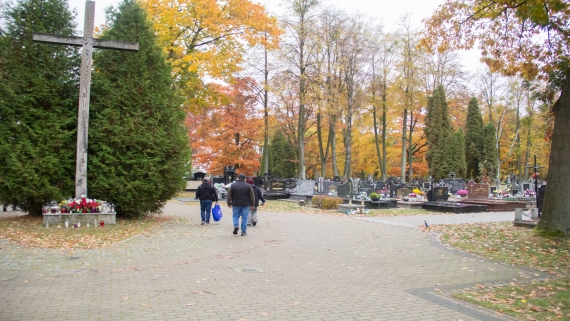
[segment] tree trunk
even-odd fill
[[[520,179],[522,180],[526,180],[528,177],[528,169],[530,156],[531,138],[531,130],[529,125],[529,129],[527,135],[525,160],[524,163],[524,176]]]
[[[382,181],[386,181],[386,166],[387,161],[386,140],[386,129],[387,125],[386,118],[387,114],[386,93],[386,86],[384,82],[384,88],[382,97],[383,99],[382,121],[382,156],[383,160],[382,169]]]
[[[268,112],[268,76],[269,72],[268,67],[268,58],[267,47],[264,52],[265,63],[264,76],[265,80],[264,87],[264,130],[264,141],[263,154],[262,175],[269,172],[269,135]]]
[[[522,177],[522,164],[521,145],[521,141],[520,136],[522,135],[517,135],[516,140],[516,169],[518,180],[519,181],[521,181]],[[516,117],[516,132],[519,133],[521,125],[520,120],[520,112],[519,108],[517,108]]]
[[[349,108],[349,112],[347,114],[347,127],[346,131],[347,131],[345,138],[345,163],[344,174],[343,176],[348,179],[348,178],[352,178],[351,155],[351,143],[352,121],[352,110],[353,109]]]
[[[337,163],[336,142],[336,134],[334,128],[334,126],[336,122],[336,115],[330,115],[330,126],[329,128],[331,152],[331,159],[333,171],[333,177],[338,176],[339,176],[338,164]]]
[[[412,137],[414,130],[414,124],[413,111],[410,111],[410,126],[408,144],[408,159],[409,157],[408,164],[409,169],[408,172],[408,179],[411,183],[413,174],[412,161],[412,154],[413,156],[412,149]]]
[[[383,162],[381,153],[380,148],[379,136],[378,129],[377,113],[377,109],[375,105],[373,105],[373,113],[374,133],[374,139],[377,157],[381,176],[383,176]]]
[[[570,168],[567,163],[570,158],[570,145],[568,142],[568,128],[570,128],[570,74],[567,73],[561,93],[560,97],[554,106],[553,111],[555,118],[555,122],[552,135],[550,156],[546,190],[541,218],[538,225],[539,229],[552,232],[561,231],[567,235],[570,235],[570,216],[569,212],[570,208],[570,183]]]
[[[406,151],[406,144],[407,136],[406,138],[407,120],[407,109],[404,109],[403,123],[402,130],[402,145],[401,166],[401,180],[402,182],[406,182],[405,176],[406,172],[406,158],[407,160]]]

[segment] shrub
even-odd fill
[[[311,203],[316,206],[316,207],[321,208],[323,200],[328,196],[323,195],[319,195],[317,196],[313,196],[311,200]]]
[[[323,200],[321,208],[326,210],[333,209],[338,209],[338,204],[342,204],[343,203],[343,199],[338,197],[327,197]]]
[[[380,194],[373,192],[368,196],[371,198],[380,198]]]
[[[311,203],[317,207],[323,209],[336,209],[338,208],[338,204],[342,204],[343,202],[342,198],[329,196],[325,195],[317,195],[319,196],[315,196],[311,199]]]

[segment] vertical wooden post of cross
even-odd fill
[[[93,38],[95,10],[95,1],[86,1],[85,8],[85,15],[83,37],[57,35],[33,33],[33,40],[39,42],[78,46],[83,47],[81,66],[78,117],[76,165],[75,186],[75,197],[79,199],[83,195],[87,196],[87,160],[88,138],[89,108],[93,48],[113,49],[134,51],[138,51],[139,44],[135,42],[119,41],[99,39]]]

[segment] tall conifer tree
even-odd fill
[[[104,31],[102,38],[139,42],[139,52],[125,52],[110,50],[103,50],[95,54],[91,106],[91,124],[89,134],[89,188],[91,196],[104,199],[116,204],[118,213],[127,216],[137,216],[158,210],[185,186],[183,177],[187,169],[185,165],[189,160],[189,146],[186,128],[183,124],[185,114],[181,107],[181,100],[172,86],[171,69],[166,63],[161,48],[156,44],[154,35],[144,10],[135,0],[125,0],[117,7],[107,11],[108,29]]]
[[[425,122],[426,124],[424,130],[427,138],[428,150],[426,153],[426,159],[428,163],[429,173],[434,179],[440,179],[447,176],[451,168],[451,159],[449,143],[452,141],[452,131],[445,94],[443,86],[440,85],[436,90],[433,95],[428,101],[428,109]]]
[[[483,127],[483,136],[484,138],[483,143],[482,156],[481,160],[479,164],[479,170],[482,175],[486,176],[487,180],[490,184],[495,177],[496,177],[498,168],[498,152],[496,146],[495,126],[490,122]]]
[[[453,134],[452,138],[450,154],[451,166],[451,171],[455,172],[455,177],[460,178],[466,178],[466,170],[465,147],[465,141],[462,129],[460,128]]]
[[[274,176],[284,178],[291,178],[295,177],[296,173],[295,150],[291,143],[287,141],[281,131],[277,131],[274,135],[269,148],[269,169],[273,177]]]
[[[41,215],[41,206],[52,200],[71,196],[74,188],[75,158],[78,94],[77,90],[79,63],[78,51],[75,47],[51,44],[34,43],[32,37],[34,32],[67,35],[73,35],[74,26],[73,17],[65,0],[24,0],[7,7],[0,32],[0,200],[4,202],[17,202],[32,215]]]
[[[479,164],[482,158],[483,142],[484,138],[483,133],[483,122],[477,99],[476,98],[472,98],[469,103],[468,108],[468,113],[466,123],[465,146],[465,156],[467,164],[467,171],[466,178],[478,178],[480,175],[479,168]]]

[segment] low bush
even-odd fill
[[[318,196],[314,196],[311,201],[313,205],[314,205],[319,208],[324,209],[337,209],[339,204],[343,203],[343,202],[342,198],[334,197],[324,195],[320,195]]]

